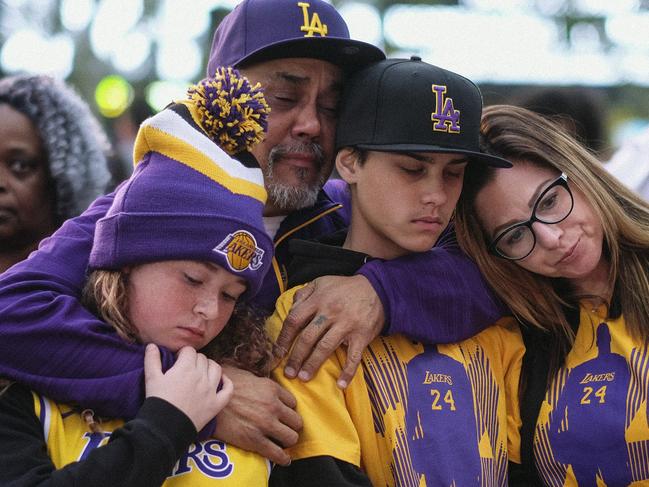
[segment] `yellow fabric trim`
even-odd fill
[[[198,128],[200,128],[201,132],[207,136],[207,134],[203,128],[201,124],[201,120],[195,103],[192,103],[186,100],[182,101],[178,101],[175,103],[184,105],[188,110],[194,122]]]
[[[189,167],[193,168],[234,193],[249,196],[256,199],[265,205],[266,197],[266,192],[263,186],[230,175],[218,166],[216,162],[189,144],[168,133],[154,127],[146,126],[141,128],[136,139],[134,151],[134,159],[137,163],[146,153],[154,150]]]
[[[41,406],[40,402],[39,397],[36,393],[32,391],[32,398],[34,402],[34,411],[36,416],[40,418],[41,412]]]
[[[336,380],[342,368],[338,354],[334,354],[327,359],[311,381],[305,383],[298,379],[287,379],[282,372],[286,362],[285,358],[273,371],[272,376],[278,383],[300,398],[296,410],[304,418],[304,427],[300,432],[298,443],[287,450],[293,460],[318,456],[330,456],[360,467],[361,455],[359,437],[346,405],[345,392],[337,387]],[[297,286],[282,294],[276,304],[276,310],[266,323],[269,336],[276,338],[293,303],[295,292],[303,286]],[[363,383],[361,374],[357,374],[350,387]]]
[[[273,257],[272,262],[272,266],[277,280],[280,293],[281,294],[285,292],[286,291],[281,271],[279,267],[279,264],[275,257]]]
[[[280,237],[275,243],[275,248],[284,240],[289,236],[296,232],[302,228],[323,217],[328,214],[341,208],[342,208],[343,204],[337,204],[337,205],[314,217],[300,225],[294,228],[290,231]]]

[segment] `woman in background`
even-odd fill
[[[110,147],[107,137],[85,102],[69,87],[61,81],[45,76],[29,76],[23,75],[0,79],[0,273],[23,259],[68,218],[78,215],[99,195],[105,192],[110,176],[107,165],[107,157]]]

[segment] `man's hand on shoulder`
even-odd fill
[[[290,463],[290,457],[283,449],[297,444],[298,434],[302,427],[302,419],[295,410],[296,400],[294,396],[271,379],[258,377],[249,372],[223,364],[223,370],[234,384],[234,393],[229,403],[217,416],[217,424],[214,437],[240,448],[258,453],[276,463],[284,466]]]
[[[310,380],[318,369],[331,354],[342,344],[347,345],[347,359],[338,381],[339,387],[343,388],[347,386],[353,377],[361,360],[362,353],[369,343],[380,334],[384,324],[384,313],[382,304],[373,288],[367,279],[359,274],[351,277],[335,276],[324,276],[316,279],[296,293],[293,306],[285,320],[277,341],[278,348],[285,353],[291,348],[291,344],[295,341],[284,371],[288,378],[298,377],[302,380]]]

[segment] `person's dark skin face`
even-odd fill
[[[0,104],[0,272],[26,256],[29,252],[35,248],[40,240],[50,234],[57,227],[54,208],[54,199],[51,188],[46,155],[41,139],[30,119],[7,104]]]

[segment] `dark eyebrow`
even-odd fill
[[[302,76],[289,72],[282,71],[278,71],[273,74],[270,78],[276,81],[283,81],[291,84],[296,86],[305,84],[309,82],[311,78],[308,76]],[[343,89],[343,81],[336,81],[329,86],[328,89],[329,90],[337,95],[341,93]]]
[[[412,152],[403,152],[402,154],[406,156],[422,162],[432,163],[435,162],[431,157],[422,156],[416,153]],[[451,164],[458,164],[467,163],[469,159],[465,156],[461,155],[449,162]]]
[[[543,181],[539,184],[534,192],[528,202],[528,208],[532,209],[533,205],[535,204],[537,199],[548,183],[554,181],[554,178],[550,178],[550,179]],[[523,221],[510,220],[502,224],[495,228],[492,233],[492,238],[496,235],[503,229]]]
[[[536,201],[538,197],[544,189],[544,185],[545,186],[550,182],[554,181],[557,178],[551,178],[549,179],[544,181],[539,184],[528,202],[528,207],[531,209],[536,202]]]
[[[272,77],[273,79],[286,81],[292,84],[298,85],[308,82],[310,78],[305,76],[299,76],[295,74],[288,72],[276,72]]]
[[[34,157],[39,154],[39,149],[30,144],[17,141],[13,142],[11,141],[6,145],[11,145],[6,149],[10,156],[25,156]]]

